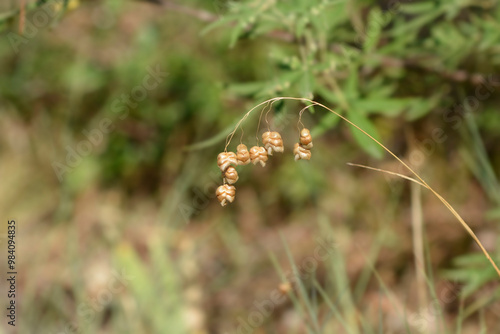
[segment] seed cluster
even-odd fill
[[[222,173],[223,181],[223,185],[219,186],[216,191],[217,198],[223,207],[234,201],[236,189],[234,185],[238,181],[239,177],[235,167],[239,165],[248,165],[251,161],[255,166],[258,162],[264,168],[269,157],[275,152],[284,153],[284,147],[281,135],[277,132],[266,131],[262,136],[263,146],[253,146],[249,151],[246,145],[240,143],[237,147],[237,153],[231,152],[220,152],[217,158],[217,163]],[[295,144],[293,152],[296,161],[301,159],[304,160],[310,160],[311,156],[312,140],[309,129],[303,128],[300,133],[299,143]]]
[[[294,151],[293,152],[295,157],[295,161],[300,160],[310,160],[311,156],[311,151],[309,150],[313,147],[312,138],[310,132],[307,128],[303,128],[300,133],[299,143],[296,143],[294,147]]]
[[[262,167],[265,167],[266,163],[268,159],[268,155],[267,152],[264,147],[261,147],[255,146],[250,149],[250,156],[251,162],[255,165],[258,163],[260,163]]]
[[[226,206],[227,202],[231,203],[234,201],[235,195],[235,190],[236,190],[234,186],[226,184],[219,186],[216,191],[216,195],[218,199],[222,206]]]
[[[273,151],[282,153],[284,150],[283,142],[281,136],[278,132],[273,132],[267,131],[269,132],[265,132],[262,136],[264,147],[267,151],[268,155],[272,155]]]
[[[240,165],[246,165],[250,163],[251,161],[250,153],[249,152],[246,145],[242,144],[239,144],[237,148],[237,164]]]
[[[218,165],[222,172],[225,172],[228,167],[232,164],[237,166],[237,157],[235,153],[233,152],[223,152],[218,155],[217,161]]]

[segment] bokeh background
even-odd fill
[[[291,150],[298,137],[298,113],[304,105],[296,101],[278,102],[268,109],[268,125],[283,135],[286,153],[273,156],[266,166],[240,166],[235,202],[222,209],[213,192],[222,181],[215,159],[224,148],[226,137],[250,108],[274,96],[306,97],[325,104],[354,121],[406,161],[460,213],[499,264],[500,187],[497,178],[500,167],[500,1],[375,1],[371,0],[133,1],[5,1],[0,1],[0,190],[2,278],[6,273],[7,219],[17,220],[17,326],[13,328],[2,315],[0,333],[479,333],[497,333],[500,326],[500,290],[495,272],[457,220],[431,193],[401,178],[345,164],[351,162],[410,175],[396,160],[336,116],[318,107],[305,111],[301,122],[313,132],[312,161],[294,162]],[[240,141],[252,147],[267,126],[259,108],[243,124],[244,132],[238,131],[227,149],[235,150]],[[1,302],[7,306],[5,279],[1,281]]]

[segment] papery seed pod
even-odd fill
[[[272,132],[268,131],[264,133],[263,133],[262,137],[263,141],[263,144],[269,155],[273,155],[272,154],[273,151],[278,152],[283,152],[284,150],[283,142],[281,136],[278,132]]]
[[[295,161],[303,159],[304,160],[310,160],[311,156],[311,151],[298,143],[296,143],[293,151],[295,157]]]
[[[216,195],[218,199],[221,204],[221,206],[225,206],[228,202],[231,203],[234,201],[236,188],[231,185],[225,184],[220,186],[219,186],[216,191]]]
[[[248,150],[246,145],[242,144],[239,144],[237,148],[237,161],[238,165],[246,165],[250,163],[250,154]]]
[[[254,165],[258,163],[260,163],[262,167],[265,167],[266,163],[268,159],[268,156],[265,148],[263,147],[262,147],[255,146],[250,149],[250,157],[251,161]]]
[[[219,154],[217,159],[217,163],[219,167],[223,172],[232,164],[236,166],[238,163],[236,154],[233,152],[223,152]]]
[[[282,153],[284,150],[283,141],[281,135],[277,132],[272,132],[271,135],[271,144],[274,151]]]
[[[312,137],[309,130],[307,128],[303,128],[300,133],[300,144],[305,148],[310,149],[313,147],[312,138]]]
[[[224,177],[225,179],[228,184],[232,184],[236,183],[239,177],[238,178],[238,174],[236,170],[233,166],[229,166],[224,173]]]
[[[270,138],[271,132],[269,131],[265,132],[262,135],[263,146],[264,146],[266,150],[270,143]]]

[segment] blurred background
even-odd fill
[[[14,329],[3,315],[0,333],[497,333],[500,326],[500,290],[496,273],[458,221],[429,191],[399,177],[347,165],[348,161],[411,176],[395,159],[335,115],[316,107],[303,112],[302,123],[313,132],[312,160],[293,162],[292,148],[298,137],[298,113],[305,105],[295,101],[278,101],[269,108],[268,122],[285,140],[285,153],[272,156],[266,166],[240,166],[235,202],[223,209],[215,197],[215,188],[223,182],[215,159],[224,149],[226,137],[249,109],[270,97],[287,96],[310,98],[327,105],[355,122],[408,163],[461,214],[499,264],[500,187],[497,179],[500,168],[500,2],[495,0],[411,1],[336,0],[168,1],[85,1],[81,0],[0,1],[0,160],[2,221],[17,220],[17,323]],[[240,141],[251,147],[267,126],[259,107],[247,118],[227,149],[235,151]],[[7,227],[1,225],[2,305],[7,306]]]

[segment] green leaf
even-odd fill
[[[415,99],[415,102],[411,104],[407,112],[406,113],[405,118],[409,121],[413,121],[418,119],[422,117],[428,113],[437,106],[442,96],[441,92],[438,92],[431,97],[425,100],[423,99]]]
[[[322,84],[319,84],[319,82],[316,86],[316,92],[322,97],[330,103],[333,104],[338,105],[339,101],[339,99],[337,95],[328,88]]]
[[[471,254],[466,254],[455,258],[453,262],[456,268],[444,271],[442,275],[445,278],[463,283],[462,293],[464,297],[467,297],[478,290],[487,283],[491,281],[497,280],[498,277],[494,268],[490,266],[488,261],[482,253],[473,253]]]
[[[350,130],[358,144],[362,147],[365,152],[375,158],[380,159],[383,157],[385,150],[375,142],[369,137],[358,129],[350,125]],[[366,116],[362,114],[358,111],[348,110],[348,119],[359,127],[378,141],[380,141],[380,136],[376,128],[370,120]]]
[[[495,208],[490,210],[486,212],[486,218],[492,220],[500,219],[500,206],[499,208]]]
[[[415,44],[415,39],[413,34],[402,34],[393,37],[391,42],[384,45],[381,45],[377,51],[378,54],[385,55],[392,57],[400,56],[402,58],[407,56],[407,54],[412,54],[413,57],[417,57],[422,51],[420,47],[415,49],[414,42]],[[397,22],[394,26],[399,26],[405,24],[403,20],[396,20]],[[412,46],[415,50],[411,50]]]
[[[15,9],[17,10],[11,10],[6,12],[0,13],[0,22],[1,22],[10,18],[18,14],[19,12],[19,10]]]
[[[474,28],[481,27],[483,32],[478,47],[479,51],[484,51],[495,46],[499,44],[500,40],[500,25],[498,22],[494,22],[483,20],[479,18],[473,17],[471,26]]]
[[[397,10],[398,11],[402,13],[409,14],[420,14],[436,10],[436,5],[438,5],[434,2],[427,2],[423,1],[425,2],[411,3],[407,3],[401,4]]]
[[[311,132],[311,135],[315,138],[317,138],[322,135],[327,131],[333,128],[339,123],[340,117],[334,114],[329,112],[321,118],[321,119],[313,128]]]
[[[378,98],[388,98],[393,95],[396,88],[396,83],[392,82],[388,82],[384,76],[376,76],[367,81],[363,82],[363,91],[367,92],[368,95],[367,99]]]
[[[302,71],[290,71],[284,73],[279,77],[269,81],[262,81],[242,83],[233,84],[228,87],[228,90],[236,94],[244,96],[248,96],[259,97],[263,98],[267,96],[274,95],[278,92],[286,89],[296,82],[300,79],[303,73]]]
[[[322,30],[331,34],[333,28],[339,27],[341,25],[349,22],[349,6],[348,1],[342,0],[323,2],[323,7],[320,14],[319,18],[323,24]],[[340,30],[339,28],[335,30]]]
[[[202,30],[200,34],[204,35],[216,28],[221,26],[228,25],[232,22],[237,21],[245,17],[245,15],[241,14],[236,14],[231,15],[228,15],[221,18],[220,19],[209,24]]]
[[[315,83],[315,78],[312,72],[305,68],[302,76],[299,82],[300,88],[300,92],[301,96],[306,98],[311,99],[313,98],[313,94]]]
[[[357,100],[352,104],[356,109],[364,112],[365,114],[370,113],[375,113],[387,116],[396,116],[398,115],[407,108],[420,99],[414,98],[369,98],[362,100]]]
[[[400,24],[396,26],[391,32],[392,35],[395,36],[418,32],[421,28],[435,19],[443,13],[439,10],[435,10],[437,11],[432,11],[419,16],[405,24]]]
[[[480,253],[473,253],[469,254],[466,254],[456,257],[453,261],[454,264],[458,266],[487,266],[489,262],[488,261],[484,256],[484,254]]]
[[[481,269],[475,268],[463,268],[450,270],[443,272],[443,277],[452,280],[461,282],[465,284],[462,289],[462,293],[464,298],[469,296],[478,290],[487,283],[494,280],[498,277],[494,269],[490,267],[486,267]]]
[[[357,64],[352,63],[349,65],[350,73],[347,79],[343,88],[344,90],[345,97],[350,101],[357,99],[359,96],[359,79],[358,77],[359,73]]]
[[[222,142],[235,127],[238,122],[239,121],[236,121],[217,134],[207,139],[200,142],[195,143],[191,145],[187,146],[184,147],[184,150],[189,151],[198,150],[213,146]]]
[[[342,55],[342,61],[339,61],[338,63],[347,65],[353,62],[358,62],[360,57],[360,51],[358,48],[347,46],[349,45],[341,45],[340,47]]]
[[[257,36],[264,35],[272,31],[277,30],[282,28],[283,26],[282,22],[276,21],[264,20],[260,20],[255,26],[252,30],[252,37]]]
[[[261,91],[265,90],[269,85],[269,83],[264,81],[257,81],[255,82],[234,83],[228,86],[228,90],[231,92],[241,96],[252,96],[256,94]]]
[[[295,21],[295,33],[296,37],[301,38],[303,35],[308,23],[309,23],[309,18],[307,17],[302,17]]]
[[[246,24],[243,22],[238,22],[238,24],[233,28],[230,39],[229,43],[229,47],[232,48],[233,48],[238,40],[242,35],[246,28]]]
[[[369,15],[367,28],[366,28],[364,41],[363,45],[363,49],[366,54],[370,54],[374,50],[377,45],[379,41],[382,29],[386,24],[386,18],[383,16],[381,11],[378,8],[371,11]]]

